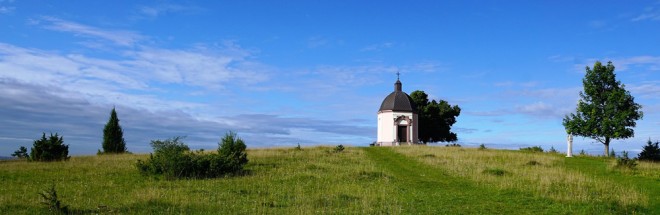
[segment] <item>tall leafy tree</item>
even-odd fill
[[[583,79],[583,85],[584,89],[580,93],[580,98],[577,105],[576,112],[565,116],[563,120],[563,124],[566,130],[573,135],[591,138],[596,140],[604,144],[606,157],[609,153],[609,145],[613,139],[626,139],[634,136],[634,131],[633,129],[636,125],[636,121],[643,117],[642,106],[634,102],[634,98],[621,82],[617,80],[614,72],[615,68],[611,61],[605,66],[598,61],[594,63],[593,70],[586,66],[586,73]]]
[[[123,130],[119,124],[119,120],[115,108],[113,108],[109,119],[107,123],[104,128],[103,133],[104,133],[102,146],[105,153],[125,153],[127,150],[125,141],[123,137]]]
[[[457,140],[457,134],[451,131],[451,126],[456,123],[456,119],[460,114],[461,109],[457,105],[451,106],[447,101],[441,100],[437,101],[433,100],[429,101],[428,96],[424,91],[417,90],[411,93],[410,95],[418,110],[418,123],[419,131],[418,129],[419,140],[424,143],[435,142],[452,142]]]

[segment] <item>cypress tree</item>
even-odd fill
[[[103,141],[102,145],[104,153],[124,153],[127,151],[125,141],[123,137],[123,130],[119,124],[119,120],[116,112],[114,107],[113,107],[110,118],[104,128],[103,133],[104,131]]]

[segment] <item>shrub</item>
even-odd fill
[[[553,153],[554,154],[558,153],[558,152],[552,145],[551,147],[548,151],[548,153]]]
[[[295,150],[300,151],[302,151],[302,149],[299,143],[298,143],[296,147],[295,146]]]
[[[27,148],[23,146],[20,146],[20,148],[14,152],[11,156],[16,157],[20,159],[24,159],[29,157],[29,156],[27,152]]]
[[[497,168],[488,168],[482,171],[484,172],[481,173],[488,174],[496,176],[503,176],[507,174],[508,172],[504,170]]]
[[[642,151],[638,156],[638,160],[641,160],[659,162],[660,160],[660,151],[659,142],[657,141],[653,144],[650,139],[649,139],[646,146],[645,145]]]
[[[53,183],[49,189],[44,190],[40,193],[39,194],[42,199],[41,203],[47,206],[48,210],[53,213],[60,214],[68,214],[69,210],[68,211],[68,206],[62,206],[62,204],[58,198],[56,189],[55,188],[55,184]]]
[[[47,139],[44,132],[40,140],[35,140],[30,154],[30,159],[34,161],[53,161],[64,160],[68,159],[68,145],[63,144],[63,136],[58,136],[57,132],[54,136],[51,132],[49,139],[48,137]]]
[[[226,158],[229,163],[228,168],[233,172],[237,171],[242,170],[243,166],[248,162],[246,150],[246,146],[243,140],[238,137],[236,133],[230,131],[226,133],[224,137],[221,140],[221,144],[218,152],[221,157]]]
[[[534,147],[530,147],[520,148],[520,151],[531,152],[541,152],[545,151],[541,148],[543,147],[537,146],[532,146]]]
[[[616,158],[616,156],[617,158],[616,153],[612,147],[612,150],[610,152],[609,157]]]
[[[618,157],[616,161],[616,167],[623,168],[633,169],[635,168],[637,164],[636,160],[628,158],[628,152],[624,151],[622,153],[622,156]]]
[[[242,140],[236,136],[234,132],[229,132],[222,139],[217,154],[203,154],[202,151],[196,153],[190,151],[189,147],[181,141],[182,137],[175,137],[163,141],[159,140],[155,140],[151,142],[154,152],[147,161],[138,160],[136,166],[143,174],[162,175],[167,179],[186,178],[210,178],[239,172],[248,161],[246,151],[245,153],[246,146]]]
[[[447,147],[461,147],[461,145],[457,143],[450,143],[445,145]]]
[[[586,156],[587,155],[585,151],[582,149],[579,153],[580,156]]]
[[[526,164],[526,165],[531,166],[541,165],[541,163],[537,161],[533,160],[532,160],[527,163]]]
[[[485,145],[484,144],[480,144],[479,148],[477,149],[482,150],[483,150],[487,149]]]
[[[339,153],[344,151],[345,147],[344,146],[340,144],[341,145],[336,146],[334,150],[335,153]]]

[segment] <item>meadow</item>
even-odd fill
[[[583,157],[566,158],[559,154],[468,148],[416,146],[411,147],[347,147],[343,152],[335,153],[332,147],[252,149],[247,150],[249,160],[245,173],[239,176],[208,179],[167,180],[157,177],[141,175],[135,166],[138,159],[145,160],[150,155],[132,155],[73,156],[69,161],[44,163],[15,160],[0,162],[0,214],[39,214],[47,211],[40,201],[38,193],[55,184],[59,199],[74,213],[123,214],[355,214],[617,214],[625,213],[660,214],[660,164],[640,162],[636,169],[623,169],[615,167],[613,158]]]

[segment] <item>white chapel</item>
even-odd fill
[[[397,76],[397,80],[394,85],[394,91],[387,96],[382,103],[378,112],[378,117],[377,146],[389,146],[410,145],[418,143],[418,114],[416,106],[409,95],[402,91],[402,84]]]

